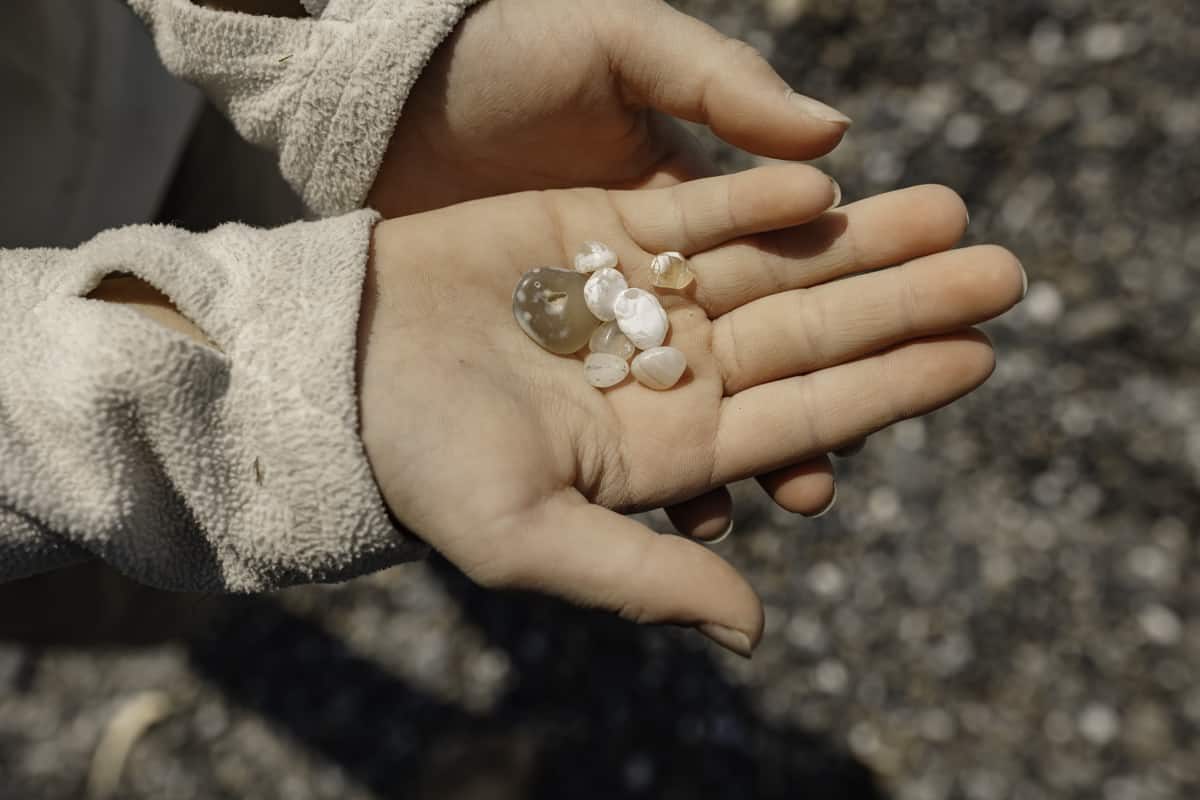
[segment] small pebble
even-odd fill
[[[596,388],[606,388],[617,385],[624,380],[629,373],[630,369],[629,363],[624,359],[618,356],[605,353],[591,353],[584,362],[584,370],[587,381]]]
[[[628,288],[628,284],[624,276],[617,270],[613,268],[602,268],[593,272],[584,287],[584,295],[588,308],[594,316],[603,321],[611,321],[615,319],[614,304],[618,296]]]
[[[627,361],[635,354],[636,349],[632,342],[620,331],[619,327],[614,320],[603,324],[594,331],[589,342],[589,350],[593,353],[599,353],[617,356]]]
[[[546,267],[532,270],[524,274],[518,283],[513,295],[513,313],[522,330],[535,342],[550,352],[565,355],[575,353],[586,344],[599,322],[588,309],[583,290],[587,280],[583,274],[569,270]]]
[[[619,295],[614,305],[614,309],[619,328],[639,350],[648,350],[658,347],[664,342],[669,328],[667,314],[656,296],[642,289],[627,289]]]
[[[638,381],[649,388],[662,391],[672,388],[682,376],[687,366],[685,355],[678,349],[671,347],[655,347],[637,355],[633,362],[631,370]]]
[[[581,247],[574,259],[575,270],[581,273],[591,273],[597,270],[616,268],[618,264],[618,258],[615,252],[610,247],[603,243],[595,241],[586,241]]]
[[[686,258],[680,252],[667,252],[654,257],[650,266],[654,286],[661,288],[676,289],[683,289],[693,281],[694,275]]]

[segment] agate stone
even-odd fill
[[[601,353],[591,353],[584,362],[584,370],[586,379],[595,388],[608,388],[622,382],[629,373],[630,367],[626,359],[614,355]]]
[[[588,343],[590,336],[600,323],[589,310],[583,294],[588,275],[570,270],[545,267],[532,270],[524,274],[516,286],[513,297],[513,313],[522,330],[535,342],[550,352],[562,355],[575,353]]]
[[[682,376],[686,368],[686,358],[681,351],[673,347],[655,347],[639,354],[632,363],[632,372],[638,381],[649,388],[662,391],[672,388]]]
[[[650,267],[653,285],[660,288],[677,289],[682,289],[688,286],[694,279],[694,275],[686,258],[679,252],[666,252],[654,257]]]
[[[616,268],[618,264],[618,258],[616,254],[610,247],[603,243],[595,241],[586,241],[581,247],[574,259],[574,266],[577,272],[590,273],[599,269]]]
[[[585,285],[584,294],[589,310],[600,320],[610,321],[615,319],[614,304],[618,296],[629,287],[625,278],[618,270],[611,268],[602,268],[592,273]]]
[[[627,361],[634,355],[636,348],[620,329],[614,320],[603,324],[594,331],[589,340],[589,350],[593,353],[598,353],[617,356]]]
[[[647,350],[661,345],[665,339],[669,328],[668,316],[656,296],[642,289],[632,288],[619,294],[614,305],[616,319],[621,330],[639,350]]]

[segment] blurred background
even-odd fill
[[[737,532],[720,550],[750,577],[767,604],[767,635],[752,662],[726,655],[687,631],[641,629],[544,599],[479,591],[438,558],[341,585],[236,599],[164,595],[91,567],[0,587],[0,799],[85,797],[88,782],[127,798],[825,798],[917,800],[1150,800],[1200,797],[1200,229],[1193,224],[1200,208],[1200,6],[1190,0],[1009,0],[679,0],[677,6],[758,47],[798,90],[834,104],[856,120],[843,146],[821,163],[854,199],[905,185],[938,181],[959,190],[971,210],[970,242],[1002,242],[1021,256],[1032,281],[1024,304],[988,328],[1000,356],[994,379],[964,402],[874,436],[860,455],[838,461],[840,501],[833,513],[815,523],[779,511],[751,486],[737,487]],[[162,218],[203,227],[213,206],[266,225],[293,213],[283,192],[270,211],[237,208],[246,186],[270,184],[262,156],[236,146],[220,119],[203,110]],[[743,168],[754,160],[713,144],[724,167]]]

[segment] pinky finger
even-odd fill
[[[779,506],[785,510],[812,518],[819,518],[831,510],[837,498],[837,487],[833,464],[828,456],[821,457],[783,468],[757,477],[757,481]]]
[[[728,489],[721,486],[695,498],[664,508],[676,530],[681,534],[708,543],[715,543],[725,538],[731,531],[733,523],[732,512],[732,498]]]

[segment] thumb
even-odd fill
[[[492,562],[485,584],[497,588],[532,590],[554,595],[583,606],[604,608],[639,623],[670,623],[691,626],[728,649],[748,657],[763,635],[763,608],[755,592],[732,566],[704,546],[677,536],[655,533],[633,520],[589,502],[573,490],[556,495],[523,516],[511,530],[504,564]]]
[[[793,91],[758,52],[747,43],[727,37],[706,24],[656,0],[643,3],[606,5],[612,27],[608,42],[614,68],[623,83],[626,96],[636,104],[653,108],[690,121],[705,124],[730,144],[762,156],[800,161],[824,155],[837,145],[852,120],[831,107]]]

